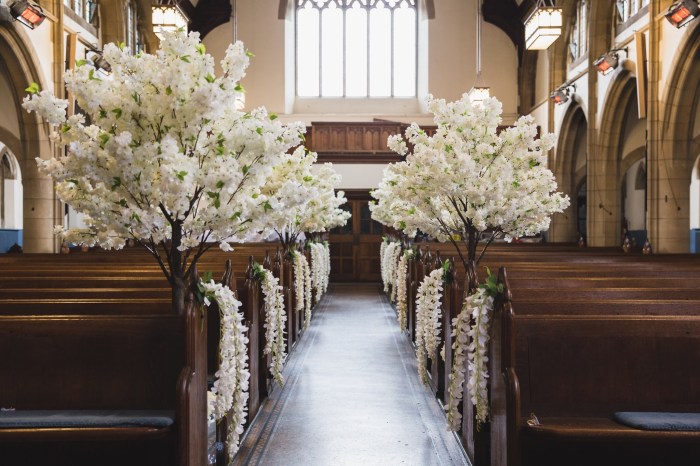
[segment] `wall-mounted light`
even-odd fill
[[[622,48],[620,49],[613,49],[603,54],[597,59],[594,61],[593,65],[597,71],[604,75],[606,75],[613,71],[618,66],[620,61],[619,56],[617,52],[623,51],[627,53],[627,48]]]
[[[37,4],[31,3],[26,0],[18,0],[7,4],[6,8],[9,8],[10,15],[14,20],[18,21],[27,27],[33,29],[41,24],[46,17],[41,7]]]
[[[694,18],[700,15],[700,7],[696,0],[681,0],[673,3],[669,8],[665,15],[666,19],[677,28],[683,27]]]
[[[546,6],[544,0],[538,0],[535,9],[525,21],[525,41],[526,49],[531,50],[542,50],[546,49],[561,35],[562,27],[562,7]]]
[[[574,84],[568,84],[566,83],[554,90],[550,95],[550,99],[556,104],[562,104],[568,101],[571,93],[575,91],[576,85]]]
[[[102,51],[95,49],[86,49],[86,59],[90,60],[96,70],[100,70],[106,74],[111,74],[111,65],[104,57]]]
[[[164,32],[175,32],[181,29],[187,30],[189,19],[179,5],[177,0],[167,0],[162,3],[152,5],[152,23],[154,32],[157,37],[162,40]]]

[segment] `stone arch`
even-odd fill
[[[688,252],[689,242],[690,205],[689,192],[692,169],[700,149],[693,135],[698,106],[700,101],[700,23],[694,21],[688,25],[672,62],[671,72],[662,91],[663,98],[659,104],[661,127],[658,135],[659,141],[654,159],[655,163],[648,168],[651,192],[649,198],[650,220],[650,234],[658,252]]]
[[[591,227],[595,232],[598,245],[610,246],[619,245],[622,226],[621,183],[628,167],[638,160],[626,161],[623,169],[623,152],[626,120],[629,106],[636,101],[636,77],[624,67],[620,67],[607,91],[604,102],[597,139],[597,150],[595,160],[589,167],[590,180],[589,193],[592,209]]]
[[[34,157],[49,158],[52,154],[51,146],[49,142],[49,127],[34,113],[30,114],[20,107],[21,97],[26,94],[25,88],[32,82],[36,82],[42,88],[49,87],[40,70],[39,60],[22,26],[15,23],[0,25],[0,61],[5,67],[4,78],[10,87],[18,120],[19,134],[14,134],[6,128],[0,128],[0,137],[16,157],[22,177],[23,191],[23,223],[24,251],[29,252],[55,252],[56,243],[53,233],[53,227],[61,218],[56,216],[57,204],[52,181],[38,172]]]
[[[581,161],[581,146],[586,144],[587,130],[588,123],[583,106],[574,99],[567,109],[563,119],[553,167],[559,190],[570,197],[571,205],[564,213],[553,216],[548,239],[553,242],[573,242],[577,240],[579,235],[577,220],[577,213],[578,209],[577,198],[578,189],[586,177],[586,164],[585,155]]]

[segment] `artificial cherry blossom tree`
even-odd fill
[[[173,305],[179,311],[183,310],[185,285],[192,277],[196,261],[214,243],[229,251],[228,241],[243,241],[249,233],[264,231],[268,228],[270,217],[276,210],[294,207],[295,198],[278,199],[273,203],[261,190],[291,148],[299,145],[304,127],[301,123],[284,125],[262,107],[246,114],[236,109],[236,99],[243,91],[239,83],[249,63],[249,56],[240,42],[230,45],[221,64],[223,75],[214,76],[214,59],[207,54],[198,34],[178,32],[166,36],[155,54],[132,54],[123,47],[109,44],[104,47],[104,57],[111,65],[111,76],[101,76],[90,62],[80,60],[74,70],[66,72],[65,83],[84,113],[66,117],[67,102],[31,85],[23,106],[29,111],[35,111],[56,128],[55,140],[62,149],[58,157],[47,160],[38,160],[39,168],[54,179],[59,197],[85,216],[86,228],[65,231],[66,241],[119,249],[130,238],[141,244],[155,257],[173,288]]]
[[[389,147],[403,156],[407,154],[405,161],[388,165],[379,188],[372,192],[377,204],[371,206],[374,219],[413,236],[419,230],[441,241],[452,241],[458,249],[460,240],[467,255],[461,257],[466,267],[468,260],[479,261],[487,247],[498,234],[504,234],[506,239],[535,234],[548,229],[551,215],[569,206],[569,198],[556,191],[557,186],[552,173],[546,166],[546,153],[553,145],[553,135],[545,134],[538,138],[532,117],[522,117],[511,127],[498,131],[501,120],[501,103],[495,98],[486,99],[481,105],[472,103],[466,93],[460,100],[448,103],[441,99],[428,98],[428,109],[433,112],[437,131],[430,137],[414,123],[406,130],[405,139],[399,134],[390,138]],[[482,249],[478,251],[479,238],[487,231],[490,237]],[[409,143],[413,150],[408,154]]]

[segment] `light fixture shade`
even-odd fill
[[[18,21],[31,29],[33,29],[41,24],[45,20],[45,15],[39,5],[32,4],[25,0],[20,0],[9,5],[11,15]]]
[[[159,39],[162,39],[165,32],[175,32],[180,29],[187,30],[188,21],[187,17],[177,4],[157,4],[152,6],[152,21],[154,32]]]
[[[472,103],[479,104],[490,97],[490,87],[475,87],[470,90],[468,94]]]
[[[619,63],[619,58],[616,52],[609,52],[602,55],[594,62],[594,66],[601,74],[606,75],[613,71],[617,67]]]
[[[566,102],[570,99],[567,91],[561,89],[557,89],[550,95],[550,99],[556,104],[561,104]]]
[[[531,50],[542,50],[546,49],[561,35],[562,27],[562,8],[558,7],[538,6],[525,22],[525,41],[526,49]]]
[[[677,28],[683,27],[694,18],[700,15],[700,7],[696,0],[683,0],[674,2],[669,8],[665,16],[669,22]]]

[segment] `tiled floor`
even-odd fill
[[[469,465],[456,436],[446,430],[445,418],[433,395],[419,383],[413,350],[406,336],[399,332],[395,314],[375,284],[334,284],[319,305],[310,327],[289,358],[284,372],[285,386],[276,390],[261,411],[243,442],[234,464],[304,466],[331,465]]]

